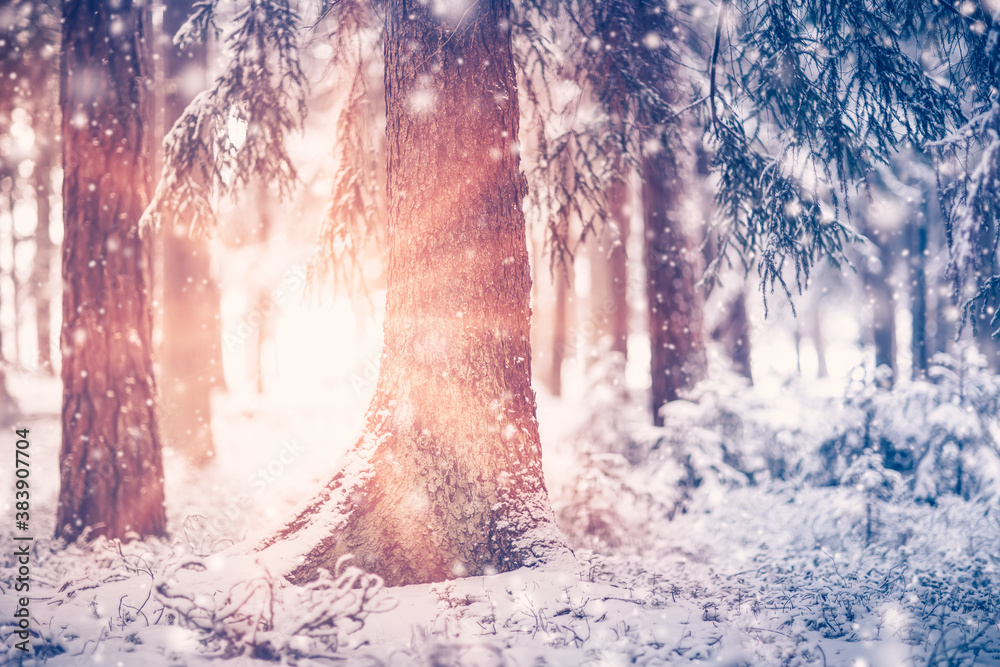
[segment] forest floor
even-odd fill
[[[876,503],[856,487],[807,485],[799,481],[738,482],[718,468],[678,500],[675,470],[653,448],[643,464],[629,464],[622,456],[598,454],[579,441],[590,417],[577,404],[538,396],[547,478],[554,505],[575,548],[580,567],[571,571],[522,571],[434,584],[387,589],[345,611],[334,637],[313,634],[292,594],[244,561],[230,563],[212,555],[267,526],[276,526],[328,479],[361,423],[365,396],[344,391],[285,401],[279,396],[218,396],[215,404],[216,464],[196,480],[174,456],[166,457],[169,539],[67,545],[51,540],[58,484],[59,386],[55,380],[17,375],[11,381],[27,415],[22,425],[30,428],[32,471],[31,629],[35,657],[26,658],[14,648],[14,547],[3,548],[0,578],[0,664],[93,665],[232,665],[301,664],[488,666],[594,665],[706,663],[716,665],[1000,665],[998,614],[1000,533],[996,512],[957,498],[936,504]],[[179,565],[197,559],[219,583],[189,590],[187,607],[156,592],[162,586],[184,587]],[[237,588],[260,581],[268,602],[259,613],[275,632],[250,635]],[[804,424],[815,416],[800,394],[784,412]],[[12,545],[13,525],[1,522],[0,544]],[[0,499],[3,516],[13,517],[12,490]],[[6,466],[0,488],[13,489],[13,474]],[[207,622],[193,611],[211,609]]]

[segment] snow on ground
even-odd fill
[[[32,446],[32,640],[38,665],[266,665],[278,660],[298,664],[489,666],[598,665],[703,663],[717,665],[837,665],[1000,664],[998,610],[1000,531],[995,508],[947,497],[936,505],[874,502],[861,487],[803,485],[801,477],[750,484],[712,452],[729,436],[724,425],[713,431],[700,422],[702,412],[744,395],[740,434],[801,447],[830,418],[822,402],[790,386],[785,409],[767,411],[769,398],[754,404],[753,392],[702,396],[705,408],[679,403],[667,431],[638,426],[641,400],[621,405],[613,389],[585,404],[538,395],[548,488],[580,561],[576,571],[525,571],[389,590],[347,565],[330,580],[307,591],[283,585],[250,556],[216,555],[247,536],[280,524],[330,476],[360,427],[367,395],[356,389],[356,368],[343,377],[306,398],[239,394],[216,397],[214,427],[219,457],[204,477],[192,478],[177,457],[167,455],[170,539],[67,545],[51,540],[57,479],[59,385],[56,380],[20,374],[12,383],[28,415]],[[13,548],[6,548],[0,584],[1,664],[19,664],[10,625],[15,607]],[[631,429],[640,452],[602,453],[584,439],[613,438],[616,430]],[[668,433],[677,432],[691,446],[688,467],[677,464]],[[12,516],[12,491],[0,497],[2,516]],[[700,484],[680,494],[692,470],[703,476]],[[1,523],[0,544],[12,545],[12,526]],[[636,467],[626,457],[641,454],[647,462]],[[8,467],[0,488],[14,488]]]

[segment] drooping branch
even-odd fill
[[[165,139],[163,175],[143,219],[144,226],[157,225],[164,219],[191,219],[191,234],[207,232],[216,225],[213,202],[218,195],[234,194],[254,180],[275,183],[281,196],[290,194],[298,176],[286,146],[287,134],[301,127],[306,114],[308,84],[299,60],[298,36],[300,19],[289,0],[252,0],[234,19],[235,28],[225,39],[232,56],[226,69],[211,88],[198,96],[176,122]],[[215,2],[199,3],[195,12],[175,38],[179,45],[206,38],[214,24]],[[185,210],[191,207],[193,215],[185,217]]]

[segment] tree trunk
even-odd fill
[[[1000,369],[1000,343],[991,336],[998,327],[991,322],[999,304],[994,298],[990,298],[984,303],[980,302],[977,307],[971,315],[975,320],[976,344],[978,349],[985,359],[990,370],[995,373]],[[997,263],[993,253],[985,253],[979,257],[979,264],[978,273],[983,276],[997,275]],[[990,248],[995,236],[995,226],[991,223],[986,223],[980,231],[980,247]]]
[[[894,301],[891,288],[883,276],[877,273],[866,273],[866,289],[868,293],[872,310],[872,331],[875,350],[875,367],[886,366],[895,374],[895,332]]]
[[[718,333],[713,337],[722,342],[732,363],[732,367],[734,371],[752,383],[751,355],[749,321],[745,303],[746,297],[745,290],[741,288],[732,295],[732,299],[724,305],[726,310],[723,321],[718,328]]]
[[[14,367],[22,367],[23,359],[20,342],[21,336],[22,318],[23,291],[17,268],[17,248],[20,242],[16,227],[14,223],[17,198],[16,194],[17,177],[14,175],[9,196],[9,207],[11,218],[11,247],[9,276],[13,287],[12,301],[13,307],[13,327],[12,334]]]
[[[647,295],[651,349],[651,403],[654,425],[663,426],[660,410],[663,405],[680,397],[682,393],[704,377],[706,361],[702,332],[702,315],[690,245],[679,218],[678,206],[682,184],[674,156],[662,150],[644,153],[641,160],[646,243]]]
[[[888,248],[886,233],[866,223],[866,233],[873,242],[878,254],[877,258],[869,258],[865,263],[861,273],[870,311],[870,323],[875,352],[875,367],[885,366],[892,372],[886,380],[890,386],[894,383],[896,369],[895,303],[892,288],[888,281],[892,269],[890,261],[891,255]]]
[[[211,274],[211,255],[207,238],[192,236],[191,221],[182,216],[166,221],[162,242],[163,260],[163,331],[160,349],[160,370],[161,408],[164,443],[180,452],[193,464],[201,466],[212,460],[215,454],[211,428],[211,391],[221,374],[221,338],[217,323],[219,312],[218,292]],[[164,133],[168,131],[197,93],[205,87],[206,46],[198,43],[182,50],[172,44],[172,38],[186,20],[194,3],[185,1],[164,3],[163,28],[165,46],[162,50],[164,73]]]
[[[313,504],[266,544],[283,555],[303,557],[289,576],[297,584],[317,577],[317,568],[333,569],[340,555],[353,554],[358,565],[385,578],[393,586],[505,571],[572,555],[554,522],[543,479],[534,394],[530,386],[529,307],[530,280],[522,202],[526,188],[516,148],[519,115],[509,28],[510,0],[484,0],[453,20],[416,1],[390,0],[386,8],[386,78],[389,227],[385,342],[376,394],[369,408],[365,433],[348,457],[348,463]]]
[[[53,374],[51,350],[52,346],[51,317],[51,301],[52,297],[51,264],[54,246],[50,235],[51,209],[50,198],[54,148],[48,140],[40,141],[39,156],[34,175],[37,218],[37,227],[35,232],[36,252],[33,266],[32,289],[35,305],[37,345],[37,359],[39,370],[49,375]],[[51,129],[50,122],[46,122],[39,128],[44,130]]]
[[[621,178],[615,178],[607,188],[608,216],[616,230],[607,227],[596,232],[590,239],[591,290],[590,299],[590,322],[593,326],[591,361],[597,360],[592,357],[607,351],[614,352],[627,356],[629,306],[627,299],[627,261],[626,248],[629,231],[629,187]]]
[[[252,330],[245,347],[245,362],[248,376],[258,394],[264,394],[264,345],[273,335],[273,316],[270,289],[266,284],[258,284],[251,291],[251,306],[246,317],[251,323]],[[258,214],[258,224],[254,233],[256,237],[258,254],[257,261],[266,265],[267,255],[267,245],[272,225],[269,188],[266,182],[258,181],[256,195]],[[254,313],[260,319],[257,324],[253,325]]]
[[[13,396],[9,391],[7,386],[6,371],[7,363],[3,353],[3,333],[2,326],[0,326],[0,426],[6,427],[12,425],[16,419],[20,416],[20,409],[17,402]],[[2,290],[0,290],[0,297],[2,297]]]
[[[144,121],[144,11],[130,0],[122,0],[115,9],[101,0],[69,0],[63,4],[63,48],[61,64],[61,90],[64,175],[63,322],[61,337],[63,386],[61,477],[56,534],[72,540],[90,529],[89,535],[122,538],[165,534],[165,519],[160,442],[154,407],[155,387],[151,357],[151,314],[149,293],[149,242],[140,236],[137,223],[149,198],[149,144]]]
[[[569,266],[561,264],[555,268],[554,285],[555,297],[551,365],[549,372],[549,389],[552,395],[558,397],[562,395],[562,372],[565,354],[567,350],[567,299],[569,276]]]
[[[817,378],[823,379],[828,377],[829,373],[827,360],[826,343],[823,327],[823,321],[820,308],[818,306],[813,308],[812,319],[812,336],[815,352],[817,356]]]
[[[926,254],[928,246],[927,223],[924,211],[920,210],[917,214],[917,224],[908,227],[911,235],[910,269],[912,334],[911,335],[912,379],[922,379],[926,377],[928,368],[927,335],[926,330],[927,313]]]

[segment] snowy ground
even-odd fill
[[[841,665],[1000,664],[999,513],[981,504],[945,498],[935,507],[914,503],[870,503],[860,488],[803,484],[800,477],[751,485],[734,477],[708,447],[694,451],[693,469],[717,472],[683,495],[676,488],[685,485],[666,444],[649,450],[643,465],[631,465],[622,456],[598,454],[579,441],[584,432],[598,440],[642,411],[635,406],[617,411],[615,419],[592,418],[574,402],[538,397],[549,488],[580,563],[575,571],[519,571],[495,576],[385,590],[350,568],[331,586],[306,592],[281,586],[249,558],[212,556],[248,535],[279,523],[329,477],[360,424],[366,396],[356,385],[365,370],[360,366],[309,400],[241,395],[216,398],[217,462],[201,480],[188,478],[180,461],[167,456],[170,540],[66,546],[51,540],[57,475],[59,385],[54,379],[15,376],[12,387],[22,396],[32,443],[32,641],[39,663],[54,665],[263,665],[278,660],[295,664],[528,666],[708,663],[715,665]],[[822,421],[822,399],[808,400],[789,386],[789,402],[783,410],[750,409],[777,440]],[[13,548],[4,549],[0,602],[3,643],[0,664],[18,664],[11,626],[15,605]],[[2,516],[12,516],[13,477],[7,468],[0,483]],[[322,636],[313,622],[318,609],[335,619],[335,636]],[[678,406],[674,424],[698,422],[697,408]],[[650,443],[665,434],[637,424],[628,426]],[[12,526],[2,523],[0,543],[12,545]],[[869,509],[874,512],[874,534],[866,535]],[[260,617],[264,631],[244,633]]]

